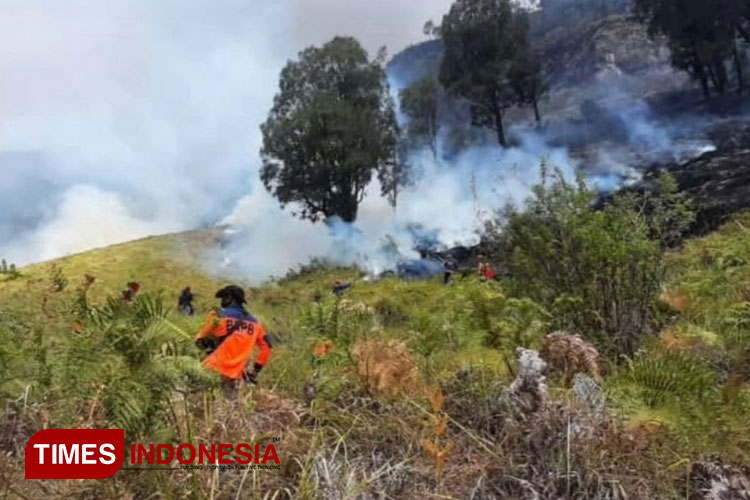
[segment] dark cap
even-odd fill
[[[215,297],[221,299],[226,298],[230,298],[239,303],[244,304],[246,303],[245,295],[244,291],[241,287],[234,285],[230,285],[221,289],[216,293]]]

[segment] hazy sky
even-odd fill
[[[372,53],[385,44],[391,54],[423,38],[420,30],[427,19],[439,20],[451,3],[447,0],[0,0],[0,255],[22,264],[155,233],[190,228],[217,220],[230,211],[240,196],[257,189],[259,126],[271,105],[279,72],[285,61],[307,45],[322,43],[338,34],[357,36]]]

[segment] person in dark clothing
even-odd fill
[[[444,270],[443,285],[450,285],[453,273],[457,271],[458,266],[455,260],[449,257],[444,263]]]
[[[184,315],[189,316],[193,316],[195,312],[193,304],[194,296],[191,291],[191,287],[186,287],[181,293],[178,300],[178,308],[180,312]]]
[[[135,282],[128,282],[125,289],[121,292],[121,297],[123,301],[128,303],[132,302],[136,295],[139,291],[140,287],[139,283]]]
[[[336,296],[341,297],[344,293],[347,290],[351,287],[351,283],[342,281],[337,279],[333,284],[332,291]]]

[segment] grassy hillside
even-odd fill
[[[73,255],[52,261],[29,266],[21,270],[21,275],[18,279],[10,280],[0,275],[0,307],[32,314],[38,313],[39,300],[50,287],[50,276],[54,268],[59,268],[71,285],[60,293],[60,299],[70,298],[77,283],[87,273],[98,279],[92,291],[93,300],[100,300],[109,295],[116,296],[130,280],[140,283],[144,290],[156,291],[164,290],[170,301],[178,296],[181,289],[188,285],[212,290],[220,282],[201,270],[201,259],[204,253],[217,245],[220,234],[219,230],[205,230],[149,238]],[[208,297],[200,296],[199,300],[207,302]]]
[[[630,498],[685,498],[692,463],[716,454],[728,462],[748,462],[750,443],[750,216],[742,216],[715,233],[668,254],[668,274],[658,306],[661,329],[650,334],[632,360],[597,359],[602,375],[606,414],[594,412],[577,398],[571,375],[552,361],[543,337],[554,330],[555,317],[542,306],[516,294],[511,283],[482,283],[473,276],[444,287],[439,280],[408,282],[393,278],[367,282],[356,270],[310,266],[284,279],[249,289],[249,309],[260,317],[277,342],[272,359],[257,388],[243,388],[236,402],[224,398],[215,380],[197,367],[198,352],[189,338],[200,326],[203,314],[216,304],[212,293],[231,278],[219,279],[200,269],[202,252],[216,244],[217,234],[209,231],[150,238],[24,268],[16,280],[0,276],[0,394],[11,402],[0,426],[0,498],[382,498],[476,498],[527,498],[530,490],[570,498],[618,498],[621,490]],[[121,427],[128,429],[127,442],[266,442],[278,436],[282,471],[250,472],[171,471],[148,473],[121,471],[109,481],[23,482],[23,447],[30,434],[44,427]],[[549,394],[535,413],[509,396],[508,386],[518,374],[517,347],[539,348],[551,365],[548,375]],[[184,318],[161,307],[174,307],[180,290],[189,284],[198,295],[196,318]],[[130,281],[140,282],[145,299],[131,306],[105,304]],[[97,278],[85,295],[90,313],[80,315],[81,281],[86,273]],[[340,301],[330,291],[335,278],[354,282]],[[60,289],[61,272],[68,283]]]

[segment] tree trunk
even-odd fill
[[[532,103],[536,122],[537,126],[541,126],[541,115],[539,110],[538,101],[538,100],[535,94],[532,98]]]
[[[705,69],[701,63],[698,60],[694,65],[694,70],[701,84],[702,89],[705,97],[710,99],[710,87],[708,75],[706,73]]]
[[[713,77],[715,87],[721,96],[726,94],[728,78],[723,59],[715,52],[712,57],[711,70]]]
[[[715,68],[712,64],[708,66],[707,70],[709,77],[710,83],[713,87],[715,91],[721,95],[720,86],[718,76],[715,70]]]
[[[745,85],[743,72],[742,67],[742,60],[741,62],[739,51],[735,42],[733,49],[733,56],[735,67],[735,71],[737,79],[738,90],[738,94],[743,94]]]
[[[359,202],[363,193],[363,188],[359,186],[350,174],[343,174],[329,189],[328,197],[330,200],[329,212],[325,213],[327,220],[334,216],[338,216],[343,222],[350,223],[355,222]]]
[[[499,145],[503,147],[507,147],[507,140],[505,134],[503,120],[503,113],[499,105],[495,101],[493,111],[496,131]]]
[[[750,43],[750,32],[745,26],[744,27],[742,22],[738,22],[736,26],[738,32],[741,37],[746,43]]]
[[[430,135],[430,146],[433,154],[433,158],[437,161],[437,139],[439,128],[437,114],[433,115],[435,116],[431,116],[430,121],[429,127]]]
[[[704,95],[707,99],[710,98],[710,91],[709,76],[707,73],[707,69],[700,56],[695,40],[692,40],[692,48],[691,52],[693,71],[698,78],[701,84]]]
[[[340,216],[343,222],[349,223],[353,223],[356,219],[358,204],[356,194],[345,194],[340,198],[338,213],[334,214]]]

